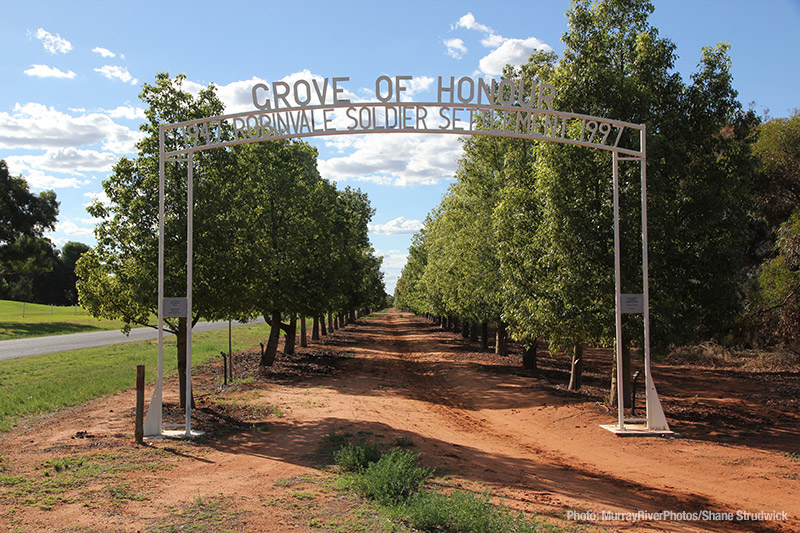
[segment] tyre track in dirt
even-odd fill
[[[645,483],[636,479],[635,467],[621,475],[593,465],[577,456],[540,445],[535,438],[536,428],[527,428],[529,436],[513,431],[480,406],[480,398],[474,398],[463,384],[478,381],[482,378],[465,365],[440,366],[442,348],[432,327],[420,320],[390,315],[382,322],[386,329],[386,341],[375,335],[372,342],[381,347],[381,360],[365,360],[361,362],[363,371],[378,371],[383,378],[390,377],[403,381],[405,394],[421,402],[428,412],[419,419],[434,418],[427,426],[433,438],[445,426],[458,442],[451,442],[451,451],[439,446],[438,455],[446,459],[455,459],[459,466],[469,465],[470,458],[459,460],[470,445],[485,454],[497,458],[496,467],[484,467],[481,478],[496,488],[506,490],[506,496],[531,509],[525,503],[546,503],[554,507],[623,512],[671,510],[693,512],[708,510],[736,513],[739,507],[705,494],[681,489],[679,484]],[[789,531],[781,523],[671,523],[659,522],[658,527],[665,530],[742,531]],[[504,468],[504,457],[516,458],[510,468]],[[576,418],[576,412],[560,418]],[[599,496],[592,505],[591,495]]]

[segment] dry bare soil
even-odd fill
[[[0,437],[0,528],[10,531],[384,531],[405,526],[335,485],[330,449],[346,440],[377,441],[387,448],[401,444],[421,453],[421,463],[437,469],[431,484],[440,490],[459,488],[492,494],[498,504],[540,516],[544,521],[576,531],[800,531],[800,375],[797,371],[760,372],[654,365],[654,376],[670,423],[681,438],[619,438],[599,427],[615,421],[615,413],[603,403],[610,358],[608,351],[587,350],[584,391],[566,392],[566,362],[540,353],[541,371],[537,376],[521,368],[519,356],[497,357],[455,334],[441,331],[422,319],[394,311],[364,318],[260,372],[257,367],[258,348],[235,358],[236,385],[220,391],[221,363],[195,370],[195,427],[208,433],[196,441],[152,440],[140,447],[133,442],[134,394],[133,390],[30,421]],[[662,512],[682,513],[786,513],[787,520],[736,521],[648,520],[603,520],[603,513]],[[180,421],[174,384],[167,386],[165,417]]]

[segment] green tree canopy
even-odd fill
[[[102,185],[110,203],[93,203],[87,210],[102,221],[95,228],[97,246],[78,260],[76,268],[80,303],[94,315],[124,321],[126,331],[135,325],[155,326],[150,319],[158,309],[158,125],[223,114],[223,106],[211,85],[195,97],[183,88],[184,75],[170,78],[168,74],[160,73],[153,84],[144,84],[140,97],[147,106],[145,113],[147,120],[140,128],[146,136],[137,144],[139,153],[135,159],[122,158]],[[194,155],[194,271],[192,324],[201,318],[240,318],[248,315],[239,305],[243,289],[237,282],[241,265],[227,235],[235,235],[237,217],[229,214],[237,212],[236,199],[240,197],[235,175],[230,175],[231,159],[229,150],[217,149]],[[165,242],[165,297],[186,295],[187,161],[166,163]],[[179,374],[183,383],[186,357],[185,319],[167,319],[165,327],[177,335]],[[180,387],[182,402],[185,387]]]
[[[43,191],[37,195],[30,192],[27,181],[21,176],[10,176],[5,160],[0,160],[0,274],[21,273],[46,269],[48,264],[46,258],[41,252],[42,248],[37,240],[42,238],[45,230],[54,230],[59,208],[55,193],[51,191]]]

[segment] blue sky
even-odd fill
[[[36,1],[7,3],[0,24],[0,159],[6,159],[12,174],[25,176],[33,190],[54,189],[62,206],[57,229],[49,237],[59,245],[71,240],[93,244],[93,221],[84,209],[93,198],[102,198],[101,183],[120,156],[133,155],[143,108],[138,98],[142,82],[152,82],[157,72],[186,73],[191,89],[214,83],[230,112],[247,110],[252,84],[304,77],[350,77],[347,87],[359,101],[370,100],[377,76],[411,75],[418,81],[408,98],[418,101],[434,101],[436,76],[495,77],[504,63],[522,63],[536,47],[548,47],[561,54],[568,0],[459,2],[409,0],[391,3],[314,1],[200,2],[90,2]],[[797,90],[800,85],[800,0],[768,0],[764,1],[658,0],[651,22],[677,45],[677,69],[686,78],[696,69],[702,46],[730,42],[734,81],[741,102],[774,117],[788,116],[800,103]],[[450,184],[461,151],[457,136],[398,134],[331,137],[310,140],[320,151],[319,169],[325,178],[366,191],[376,211],[370,236],[375,249],[383,256],[387,288],[391,293],[405,259],[410,238]]]

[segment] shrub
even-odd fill
[[[355,481],[355,487],[367,497],[386,505],[394,505],[405,501],[421,489],[425,481],[432,474],[432,470],[416,465],[420,454],[394,447],[376,462],[370,463]]]
[[[372,442],[370,443],[360,442],[345,445],[341,447],[334,452],[334,460],[336,464],[346,471],[353,472],[361,472],[368,467],[369,464],[377,462],[380,458],[381,454],[378,443]]]

